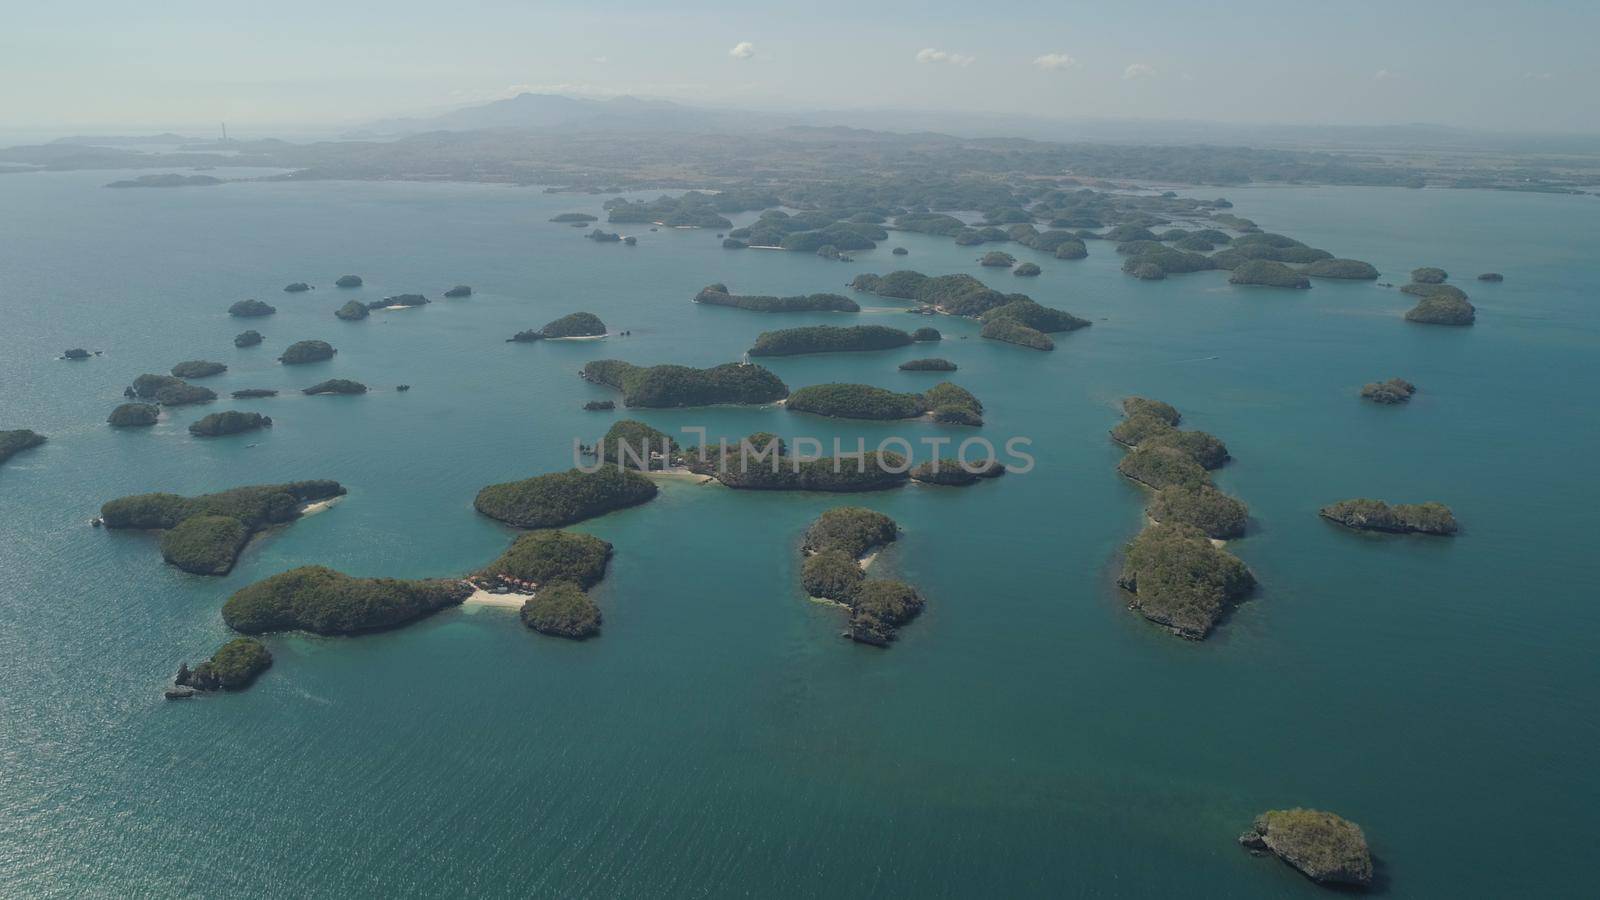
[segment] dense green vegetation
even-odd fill
[[[1424,284],[1439,284],[1447,280],[1448,274],[1445,270],[1435,267],[1422,267],[1412,270],[1411,277],[1413,282]]]
[[[284,292],[293,293],[305,292],[312,289],[308,283],[302,282],[296,282],[286,285],[283,289]]]
[[[326,380],[302,390],[302,394],[309,395],[335,394],[350,395],[357,395],[366,393],[368,389],[365,384],[348,379],[336,378]]]
[[[360,276],[348,274],[339,277],[335,282],[336,286],[342,288],[351,288],[363,286],[363,280]]]
[[[1366,888],[1371,885],[1374,875],[1373,863],[1366,838],[1359,826],[1333,813],[1310,809],[1296,808],[1285,810],[1270,810],[1258,816],[1249,830],[1239,837],[1239,843],[1254,851],[1269,851],[1318,883]]]
[[[576,640],[583,640],[600,633],[602,617],[598,608],[584,590],[570,582],[560,581],[543,588],[523,604],[519,614],[525,626],[539,633]]]
[[[304,364],[324,361],[332,358],[336,351],[331,345],[324,341],[318,340],[303,340],[290,345],[278,359],[284,365]]]
[[[1125,415],[1131,417],[1141,415],[1152,416],[1175,428],[1181,421],[1181,415],[1177,409],[1170,404],[1160,401],[1138,396],[1129,396],[1122,401],[1122,408]]]
[[[472,286],[461,284],[446,290],[443,294],[444,298],[455,299],[468,297],[472,295],[473,291]]]
[[[251,530],[239,520],[230,516],[201,514],[188,517],[162,534],[160,541],[161,554],[165,561],[187,572],[203,575],[225,575],[231,570],[240,552],[251,536]]]
[[[425,305],[431,302],[424,295],[413,293],[407,293],[388,297],[368,305],[373,305],[377,308],[400,307],[413,307]]]
[[[1109,432],[1114,440],[1129,447],[1136,447],[1153,437],[1174,432],[1175,428],[1165,420],[1157,416],[1144,413],[1137,413],[1126,417]]]
[[[750,356],[781,356],[811,353],[880,350],[903,346],[912,343],[911,335],[902,330],[876,325],[859,326],[814,326],[762,332],[749,351]]]
[[[159,408],[152,404],[136,402],[122,404],[115,408],[109,416],[107,420],[109,424],[115,427],[134,427],[155,425],[159,417]]]
[[[1504,276],[1496,272],[1487,272],[1478,275],[1477,280],[1485,282],[1497,283],[1504,281]]]
[[[4,462],[21,451],[35,447],[45,443],[47,439],[43,436],[29,429],[0,430],[0,463]]]
[[[1165,270],[1155,263],[1141,260],[1136,257],[1125,261],[1122,268],[1125,273],[1141,280],[1164,280],[1166,276]]]
[[[602,401],[587,401],[582,408],[586,411],[609,411],[615,409],[615,405],[614,401],[608,400]]]
[[[480,575],[492,578],[505,577],[544,586],[563,581],[573,583],[583,590],[592,587],[602,579],[613,549],[611,544],[591,535],[552,530],[537,530],[518,536],[501,556],[480,571]]]
[[[1054,349],[1054,342],[1049,336],[1013,318],[1003,317],[986,321],[980,330],[980,337],[1014,344],[1032,349],[1047,351]]]
[[[1151,278],[1147,268],[1152,266],[1160,270],[1163,277],[1172,274],[1183,274],[1211,270],[1217,268],[1216,262],[1203,254],[1183,251],[1156,244],[1141,243],[1139,247],[1130,249],[1121,269],[1126,273],[1148,280],[1161,280]],[[1120,253],[1127,245],[1123,245],[1118,248]]]
[[[1442,297],[1450,300],[1463,301],[1468,299],[1466,292],[1459,288],[1448,284],[1440,284],[1413,282],[1400,287],[1401,292],[1405,294],[1424,298],[1433,297]]]
[[[250,399],[274,397],[280,392],[274,389],[244,389],[233,391],[231,395],[234,399]]]
[[[1263,260],[1250,260],[1234,268],[1228,280],[1231,284],[1303,289],[1311,287],[1309,279],[1283,263]]]
[[[1213,546],[1201,530],[1184,525],[1163,523],[1146,528],[1126,548],[1124,564],[1118,583],[1133,595],[1132,607],[1146,617],[1189,639],[1203,639],[1228,607],[1252,591],[1256,580],[1240,560]]]
[[[942,335],[937,329],[930,327],[920,327],[911,332],[913,342],[937,342],[942,340]]]
[[[927,409],[922,396],[914,393],[898,393],[869,385],[844,383],[830,383],[800,388],[792,393],[785,405],[788,410],[842,418],[884,420],[907,419],[922,415]]]
[[[1454,535],[1460,527],[1448,506],[1434,502],[1390,505],[1380,500],[1358,498],[1338,502],[1320,509],[1320,516],[1354,529],[1401,533],[1420,533],[1436,535]]]
[[[622,241],[622,236],[616,232],[608,232],[597,228],[585,235],[585,237],[590,240],[599,243],[618,243]]]
[[[617,360],[598,360],[587,363],[582,370],[583,377],[592,382],[622,390],[624,405],[631,407],[658,408],[700,406],[719,404],[764,404],[783,399],[789,392],[784,382],[768,369],[757,365],[730,363],[704,369],[676,365],[638,366]]]
[[[1010,319],[1042,333],[1053,333],[1068,332],[1089,326],[1091,322],[1064,311],[1041,305],[1029,299],[1024,298],[1011,301],[984,313],[980,320],[986,323],[1000,319]]]
[[[605,335],[607,331],[605,324],[593,313],[580,311],[572,313],[549,322],[539,330],[539,334],[545,339],[554,339],[576,337],[589,337]]]
[[[1139,446],[1129,453],[1118,463],[1118,472],[1127,477],[1157,490],[1177,485],[1210,484],[1210,477],[1206,470],[1187,453],[1171,447],[1153,447]]]
[[[228,410],[207,415],[189,425],[188,430],[191,435],[203,437],[223,436],[245,432],[271,426],[272,422],[270,418],[259,413]]]
[[[662,469],[677,464],[681,448],[671,436],[640,421],[629,419],[623,419],[613,423],[601,440],[596,449],[601,460],[630,468]]]
[[[1203,532],[1210,538],[1225,540],[1244,536],[1249,512],[1242,502],[1223,493],[1210,485],[1198,484],[1180,484],[1158,491],[1147,510],[1150,517],[1160,523],[1190,526]]]
[[[906,214],[895,219],[894,224],[899,230],[946,236],[953,236],[967,228],[966,223],[956,217],[939,213],[922,212]]]
[[[368,318],[370,311],[367,305],[357,300],[349,300],[333,313],[338,318],[345,321],[359,321]]]
[[[887,297],[917,301],[950,315],[975,317],[1010,302],[1029,298],[1020,294],[1003,294],[989,288],[973,276],[962,274],[929,277],[919,272],[904,270],[881,276],[865,274],[856,277],[851,284],[851,288]]]
[[[141,399],[154,399],[159,391],[164,387],[184,385],[181,379],[172,376],[146,373],[138,376],[134,379],[129,389],[133,395]]]
[[[201,378],[220,374],[227,371],[227,366],[219,362],[199,360],[190,360],[178,364],[172,367],[171,374],[175,377],[182,379]]]
[[[945,372],[957,370],[957,364],[942,358],[922,358],[908,361],[900,364],[898,368],[903,371],[932,371]]]
[[[91,355],[88,350],[81,348],[72,348],[64,351],[61,358],[68,360],[84,360],[89,359]]]
[[[175,384],[164,385],[155,392],[154,399],[163,406],[178,406],[209,402],[216,399],[216,393],[208,388],[192,385],[180,381]]]
[[[982,425],[983,405],[972,393],[950,382],[941,382],[922,394],[923,403],[930,412],[935,421],[948,424],[975,425]]]
[[[253,634],[300,630],[322,635],[350,635],[397,627],[462,602],[473,590],[463,582],[455,580],[404,580],[385,578],[355,578],[322,566],[305,566],[280,573],[235,592],[225,603],[221,613],[226,624],[238,632]]]
[[[1026,262],[1016,267],[1013,271],[1013,276],[1024,277],[1031,277],[1040,275],[1042,271],[1038,265],[1030,262]]]
[[[725,453],[714,443],[698,449],[706,454],[703,461],[695,448],[684,452],[686,464],[695,473],[712,476],[730,488],[745,490],[797,490],[840,493],[874,491],[900,487],[906,483],[909,463],[897,454],[869,451],[861,456],[804,460],[788,454],[783,442],[772,435],[757,433],[728,446]],[[746,444],[755,451],[747,454]]]
[[[842,506],[826,510],[809,526],[805,534],[802,549],[805,553],[821,553],[827,551],[841,551],[855,561],[877,548],[897,540],[898,528],[893,519],[879,512],[862,507]]]
[[[911,586],[899,581],[868,578],[857,587],[852,603],[848,632],[851,640],[876,646],[886,646],[894,639],[897,628],[908,622],[920,612],[924,604],[923,597]]]
[[[598,221],[598,217],[591,214],[585,213],[569,212],[571,213],[562,213],[552,217],[549,221],[553,223],[585,223]]]
[[[276,313],[275,307],[256,299],[247,299],[233,303],[228,309],[229,315],[236,317],[260,317]]]
[[[243,348],[255,346],[262,343],[263,337],[259,332],[252,329],[239,333],[233,340],[234,345],[238,348]]]
[[[272,655],[258,639],[241,637],[228,641],[209,658],[190,670],[186,664],[181,665],[174,684],[202,691],[229,690],[243,690],[272,665]]]
[[[1311,277],[1356,280],[1372,280],[1378,278],[1380,273],[1370,264],[1359,260],[1333,258],[1316,261],[1306,266],[1300,271]]]
[[[841,550],[825,550],[806,557],[802,563],[801,576],[802,587],[808,596],[848,604],[852,602],[859,587],[865,580],[865,576],[855,556]]]
[[[591,473],[576,469],[537,476],[519,481],[491,485],[481,489],[474,501],[474,508],[482,514],[514,526],[526,528],[558,528],[610,512],[644,503],[656,497],[658,487],[647,477],[614,465],[606,465]]]
[[[1367,383],[1361,388],[1360,396],[1380,404],[1390,405],[1408,402],[1416,391],[1415,385],[1403,379],[1397,378],[1392,378],[1386,381]]]
[[[1230,456],[1224,443],[1207,432],[1168,430],[1148,436],[1137,445],[1144,448],[1164,447],[1174,449],[1183,453],[1203,468],[1208,469],[1218,468],[1229,460]]]
[[[779,199],[772,195],[753,191],[727,191],[716,194],[689,191],[675,198],[663,196],[651,201],[630,201],[620,197],[606,202],[603,207],[608,211],[608,221],[612,223],[648,223],[671,227],[689,227],[727,229],[732,227],[732,222],[723,216],[722,212],[737,212],[781,205]]]
[[[982,267],[1007,268],[1015,264],[1016,260],[1013,255],[1002,251],[989,251],[978,261]]]
[[[976,483],[979,479],[995,477],[1004,473],[1004,467],[996,461],[979,471],[972,471],[962,465],[958,458],[945,458],[926,461],[911,469],[910,479],[921,483],[945,486],[966,486]]]
[[[825,293],[784,297],[753,295],[733,295],[728,292],[726,286],[719,282],[705,287],[693,298],[694,302],[709,305],[725,306],[760,312],[838,311],[843,312],[859,312],[860,306],[852,300],[839,294]]]
[[[1422,297],[1414,307],[1405,314],[1405,319],[1415,323],[1463,326],[1474,324],[1475,319],[1475,308],[1469,301],[1444,294]]]

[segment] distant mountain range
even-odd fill
[[[383,135],[403,135],[434,131],[462,131],[506,128],[523,130],[610,131],[717,131],[769,127],[783,122],[760,113],[704,109],[662,100],[649,100],[626,96],[609,99],[586,99],[550,94],[522,93],[515,96],[430,117],[382,119],[365,126],[360,133]]]

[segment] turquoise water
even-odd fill
[[[492,185],[253,183],[174,191],[102,191],[120,172],[0,177],[0,428],[35,427],[52,441],[0,467],[0,883],[17,895],[1053,896],[1313,896],[1319,890],[1279,863],[1247,857],[1232,841],[1261,808],[1331,807],[1365,826],[1394,897],[1579,895],[1596,820],[1596,560],[1588,545],[1600,484],[1581,462],[1600,450],[1594,303],[1600,206],[1595,198],[1382,189],[1232,190],[1239,214],[1378,267],[1394,282],[1415,265],[1445,266],[1474,297],[1480,324],[1464,330],[1407,325],[1403,295],[1368,284],[1320,284],[1308,293],[1234,289],[1216,272],[1145,284],[1122,276],[1108,244],[1026,281],[975,266],[976,249],[909,234],[846,265],[799,254],[723,251],[709,232],[641,232],[638,247],[599,246],[546,218],[600,201]],[[986,401],[988,438],[1031,437],[1037,469],[964,490],[919,488],[853,498],[896,517],[906,533],[877,563],[922,587],[930,605],[886,653],[839,640],[839,613],[799,596],[797,543],[805,524],[838,497],[744,493],[672,482],[655,502],[581,525],[617,546],[598,596],[605,634],[581,645],[534,635],[503,609],[453,610],[394,633],[350,639],[273,637],[274,669],[248,692],[173,705],[159,693],[179,661],[200,659],[228,636],[217,611],[231,590],[291,566],[318,562],[360,575],[430,576],[465,572],[495,556],[512,535],[470,508],[480,485],[567,467],[573,438],[594,439],[613,417],[579,410],[607,393],[574,377],[590,358],[706,365],[736,359],[760,330],[841,316],[769,316],[687,303],[710,280],[759,294],[822,291],[898,263],[933,273],[964,271],[1095,320],[1048,355],[978,340],[972,323],[938,319],[958,381]],[[1104,436],[1129,392],[1165,398],[1234,452],[1218,483],[1251,504],[1253,533],[1232,546],[1265,585],[1204,644],[1179,641],[1127,611],[1111,582],[1116,551],[1139,527],[1143,495],[1113,473],[1120,453]],[[161,564],[153,538],[88,528],[99,502],[134,491],[187,492],[315,476],[344,481],[345,502],[253,543],[228,578],[191,577]],[[261,435],[199,441],[184,430],[204,409],[179,409],[154,429],[116,433],[101,423],[133,376],[194,357],[229,363],[212,388],[298,388],[330,376],[360,379],[373,395],[213,403],[270,412],[277,425]],[[1466,527],[1455,540],[1361,536],[1319,521],[1319,505],[1352,495],[1449,502]],[[968,435],[935,425],[842,425],[769,408],[642,412],[652,425],[823,437]],[[938,380],[895,370],[915,349],[771,361],[791,387],[834,379],[909,388]],[[576,309],[593,310],[628,338],[513,346],[502,339]],[[409,291],[433,295],[432,306],[342,324],[330,315],[341,301]],[[1399,375],[1422,388],[1406,409],[1380,408],[1354,398],[1363,381]],[[320,337],[341,349],[331,363],[285,370],[272,361],[285,344]],[[229,320],[224,308],[249,295],[280,308],[265,320]],[[53,359],[69,345],[106,351],[83,364]],[[230,337],[252,326],[265,345],[236,351]],[[347,270],[368,279],[358,292],[330,287]],[[478,289],[470,300],[439,299],[457,281]],[[924,324],[889,310],[860,321]],[[1500,286],[1469,281],[1490,268],[1508,276]],[[280,293],[293,280],[320,285],[308,295]]]

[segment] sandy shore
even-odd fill
[[[340,496],[310,503],[303,505],[301,509],[301,516],[307,516],[312,515],[323,511],[330,508],[344,498]]]
[[[650,470],[643,472],[649,476],[661,478],[691,480],[698,484],[704,484],[716,480],[711,476],[698,474],[680,466],[661,470]]]
[[[874,551],[858,560],[858,564],[863,571],[867,571],[878,556],[880,551]]]
[[[533,594],[511,593],[495,593],[479,588],[475,588],[473,593],[463,601],[463,605],[494,607],[513,609],[520,609]]]
[[[601,335],[577,336],[571,336],[552,338],[546,338],[546,340],[555,341],[585,341],[605,339],[610,334],[603,334]]]

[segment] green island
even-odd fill
[[[1228,280],[1230,284],[1262,286],[1280,288],[1305,289],[1311,287],[1309,278],[1281,262],[1262,260],[1251,260],[1242,263],[1233,269]]]
[[[1503,282],[1504,278],[1503,274],[1496,272],[1488,272],[1477,275],[1477,280],[1484,282],[1496,283]]]
[[[542,529],[519,535],[502,555],[476,574],[475,578],[498,581],[526,589],[530,585],[536,588],[560,582],[570,582],[582,589],[588,589],[602,580],[613,549],[611,544],[591,535],[548,529]]]
[[[412,293],[407,293],[387,297],[379,301],[374,301],[368,305],[377,308],[410,307],[417,307],[431,303],[425,295]]]
[[[847,633],[852,641],[885,648],[895,639],[898,628],[909,622],[921,611],[925,603],[919,592],[909,584],[897,580],[868,578],[858,586],[850,603],[851,611]]]
[[[208,692],[221,690],[234,691],[246,689],[273,664],[272,656],[265,646],[256,638],[240,637],[226,643],[209,658],[190,669],[186,663],[181,663],[174,680],[174,688],[166,692],[167,699],[182,699],[194,696],[198,692]]]
[[[801,569],[801,585],[807,596],[849,605],[866,577],[856,556],[840,550],[824,550],[805,556]]]
[[[1141,280],[1156,281],[1163,280],[1167,277],[1165,270],[1156,263],[1142,260],[1137,258],[1132,258],[1124,262],[1122,269],[1125,273]]]
[[[1357,498],[1331,504],[1322,508],[1319,513],[1322,517],[1351,529],[1395,533],[1416,533],[1444,536],[1455,535],[1460,527],[1449,507],[1435,502],[1390,505],[1381,500]]]
[[[1181,423],[1181,414],[1174,406],[1165,402],[1139,396],[1129,396],[1122,401],[1122,408],[1125,416],[1132,417],[1143,415],[1151,416],[1173,427]]]
[[[989,251],[979,259],[979,264],[984,267],[1003,268],[1008,268],[1016,264],[1016,259],[1013,255],[1002,251]]]
[[[357,300],[349,300],[333,313],[338,319],[346,321],[360,321],[369,317],[370,311],[368,305]]]
[[[112,411],[107,420],[108,424],[114,427],[137,427],[150,426],[156,424],[160,412],[159,407],[153,404],[138,402],[132,402],[119,405]]]
[[[785,408],[794,411],[841,418],[881,420],[911,419],[930,413],[935,421],[953,424],[981,425],[983,406],[971,393],[949,382],[943,382],[923,393],[900,393],[864,384],[834,383],[811,386],[794,391],[786,402]]]
[[[850,285],[852,289],[885,297],[915,301],[946,315],[975,317],[1012,301],[1028,298],[1021,294],[1003,294],[988,287],[971,275],[957,274],[933,277],[912,270],[900,270],[881,276],[865,273],[854,278]]]
[[[1206,470],[1187,453],[1176,448],[1139,446],[1122,458],[1117,467],[1119,473],[1130,479],[1153,489],[1159,490],[1176,485],[1210,484],[1210,477]]]
[[[1366,383],[1361,389],[1360,396],[1376,403],[1387,405],[1399,404],[1408,402],[1417,390],[1415,385],[1401,378],[1392,378],[1386,381]]]
[[[899,256],[905,256],[909,254],[909,252],[904,246],[898,246],[892,249],[892,255]]]
[[[109,529],[164,530],[160,547],[165,561],[194,574],[225,574],[231,570],[239,551],[251,535],[269,526],[289,523],[300,517],[307,506],[345,495],[345,488],[336,481],[320,480],[270,485],[250,486],[192,497],[163,493],[132,495],[107,502],[101,508],[99,520]],[[202,520],[183,528],[192,518]]]
[[[255,346],[262,343],[263,337],[259,332],[252,329],[240,333],[234,337],[233,341],[235,348],[245,348]]]
[[[1256,855],[1272,854],[1319,884],[1365,888],[1372,884],[1374,876],[1373,862],[1365,834],[1359,826],[1331,812],[1299,808],[1282,810],[1269,810],[1257,816],[1250,828],[1237,839],[1239,843]]]
[[[1300,272],[1310,277],[1352,280],[1376,280],[1381,273],[1371,264],[1359,260],[1336,258],[1330,258],[1313,262],[1303,267]]]
[[[353,635],[395,628],[463,602],[473,589],[464,582],[456,579],[410,580],[353,577],[322,566],[303,566],[270,577],[235,592],[222,606],[223,621],[232,629],[250,635],[301,630],[320,635]]]
[[[724,284],[714,283],[701,290],[694,298],[692,302],[708,305],[723,306],[759,312],[787,312],[822,311],[859,312],[860,306],[852,300],[839,294],[823,293],[783,297],[756,295],[735,295],[730,293]]]
[[[549,219],[550,222],[566,224],[571,223],[586,223],[598,221],[599,217],[586,213],[573,212],[569,213],[561,213]]]
[[[472,296],[473,290],[470,285],[459,284],[443,292],[443,297],[450,299],[457,299]]]
[[[762,332],[748,352],[752,356],[782,356],[813,353],[867,351],[896,348],[912,343],[911,335],[905,331],[880,325],[859,325],[855,326],[813,326]]]
[[[571,582],[560,581],[542,589],[525,601],[519,612],[520,619],[526,627],[542,634],[576,640],[584,640],[600,633],[602,618],[599,608],[583,589]]]
[[[1027,262],[1016,267],[1013,271],[1013,276],[1024,277],[1032,277],[1040,275],[1042,270],[1037,264],[1031,262]]]
[[[175,378],[187,379],[208,377],[226,372],[228,367],[219,362],[200,360],[190,360],[178,364],[172,367],[171,373]]]
[[[832,550],[843,552],[854,562],[874,550],[897,540],[899,530],[895,521],[885,514],[862,507],[846,506],[827,509],[809,526],[803,538],[802,551],[810,555]]]
[[[221,179],[206,175],[184,175],[175,173],[141,175],[135,178],[115,181],[104,185],[109,188],[155,188],[197,186],[212,186],[224,183]]]
[[[1225,540],[1242,537],[1245,533],[1248,519],[1248,509],[1242,502],[1206,484],[1178,484],[1158,491],[1146,512],[1154,522],[1188,526],[1202,531],[1209,539]]]
[[[0,463],[5,462],[18,453],[38,446],[46,442],[46,437],[28,429],[18,429],[16,430],[0,430]]]
[[[925,371],[948,372],[957,370],[957,364],[942,358],[923,358],[906,361],[900,364],[898,368],[903,371]]]
[[[81,348],[72,348],[64,351],[60,359],[69,360],[84,360],[88,359],[92,356],[87,349]]]
[[[607,411],[614,410],[616,405],[614,401],[608,400],[587,401],[582,408],[586,411]]]
[[[211,437],[235,434],[272,426],[272,419],[259,413],[228,410],[209,414],[190,424],[187,429],[191,435],[202,437]]]
[[[788,388],[778,376],[766,368],[752,364],[730,363],[703,369],[677,365],[638,366],[618,360],[597,360],[586,363],[581,371],[582,377],[591,382],[620,390],[624,405],[630,407],[658,408],[702,406],[722,404],[766,404],[781,400],[789,394]]]
[[[942,340],[942,335],[937,329],[925,326],[915,329],[911,334],[913,342],[938,342]]]
[[[1006,320],[1041,334],[1069,332],[1090,326],[1091,322],[1064,311],[1044,306],[1026,298],[1014,300],[986,312],[979,318],[985,325],[1002,320]],[[979,333],[984,337],[990,336]]]
[[[909,473],[911,480],[921,483],[942,486],[968,486],[980,480],[998,477],[1006,472],[1004,465],[995,460],[988,460],[982,468],[974,471],[955,457],[929,460],[915,466]]]
[[[365,394],[369,387],[359,382],[347,379],[336,378],[326,380],[302,390],[303,395],[323,395],[327,394],[354,395]]]
[[[283,365],[295,365],[319,362],[331,359],[337,351],[329,343],[319,340],[303,340],[291,344],[278,359]]]
[[[144,374],[137,377],[129,388],[124,392],[126,396],[147,400],[152,400],[164,406],[177,406],[208,402],[216,399],[216,393],[207,388],[191,385],[181,379],[167,375]]]
[[[282,291],[289,293],[297,293],[310,291],[312,288],[308,283],[302,282],[296,282],[286,285]]]
[[[1439,284],[1445,282],[1448,278],[1448,274],[1445,270],[1435,267],[1421,267],[1411,271],[1412,281],[1421,284]]]
[[[1230,606],[1251,593],[1256,581],[1246,566],[1234,556],[1214,546],[1203,531],[1186,525],[1162,523],[1146,528],[1128,544],[1118,584],[1132,595],[1129,607],[1180,636],[1192,640],[1203,640]]]
[[[594,314],[581,311],[569,314],[552,321],[539,329],[520,332],[508,340],[512,342],[528,342],[546,339],[554,339],[603,336],[608,333],[605,324]]]
[[[549,473],[518,481],[489,485],[480,490],[474,500],[474,508],[482,514],[510,525],[523,528],[558,528],[611,512],[645,503],[658,494],[657,484],[641,474],[613,465],[605,465],[592,473],[574,468],[565,472]]]
[[[681,463],[681,448],[671,436],[645,423],[631,419],[621,419],[612,424],[593,451],[601,461],[632,469],[659,470],[670,468]]]
[[[335,282],[335,286],[342,288],[350,288],[361,287],[364,283],[361,276],[348,274],[340,276]]]
[[[1123,272],[1148,280],[1162,280],[1150,276],[1147,270],[1153,267],[1161,271],[1161,278],[1173,274],[1184,274],[1218,269],[1217,263],[1211,258],[1199,253],[1189,252],[1145,242],[1139,242],[1139,247],[1131,248],[1125,244],[1118,247],[1118,252],[1129,252],[1121,267]]]
[[[1016,345],[1035,350],[1050,351],[1055,347],[1054,341],[1046,334],[1035,329],[1016,319],[1003,317],[985,321],[980,330],[980,337]]]
[[[268,398],[277,396],[279,392],[274,389],[240,389],[242,390],[233,391],[231,395],[234,399],[251,399]]]
[[[622,241],[622,236],[616,232],[607,232],[600,228],[596,228],[585,236],[588,239],[597,243],[618,243]]]
[[[1475,323],[1475,307],[1463,296],[1459,297],[1448,293],[1440,292],[1420,299],[1413,308],[1406,312],[1404,318],[1413,323],[1455,326],[1469,326]]]
[[[246,299],[234,303],[227,309],[230,316],[245,318],[269,316],[276,312],[276,308],[258,299]]]
[[[873,551],[897,539],[898,527],[889,516],[860,507],[838,507],[826,511],[808,528],[803,543],[802,587],[809,596],[841,603],[849,608],[850,616],[846,636],[858,642],[885,648],[894,638],[897,629],[921,611],[924,601],[915,589],[901,582],[866,577],[860,560]]]
[[[1453,300],[1466,301],[1468,297],[1467,293],[1454,285],[1422,282],[1412,282],[1401,287],[1400,291],[1405,294],[1422,298],[1439,297]]]
[[[1138,443],[1139,448],[1170,448],[1183,453],[1204,469],[1214,469],[1223,465],[1231,458],[1225,444],[1219,439],[1204,431],[1183,431],[1173,429],[1150,435]]]
[[[839,457],[801,458],[788,454],[783,442],[770,434],[758,433],[723,447],[718,444],[683,451],[684,464],[691,472],[712,477],[731,489],[753,490],[813,491],[835,493],[865,492],[897,488],[907,483],[909,464],[896,453],[869,451],[858,457]]]
[[[721,213],[738,212],[780,205],[776,198],[765,192],[730,190],[713,194],[697,191],[688,191],[674,198],[663,195],[652,201],[631,201],[618,197],[603,204],[610,223],[646,223],[675,228],[732,228],[732,223]]]

